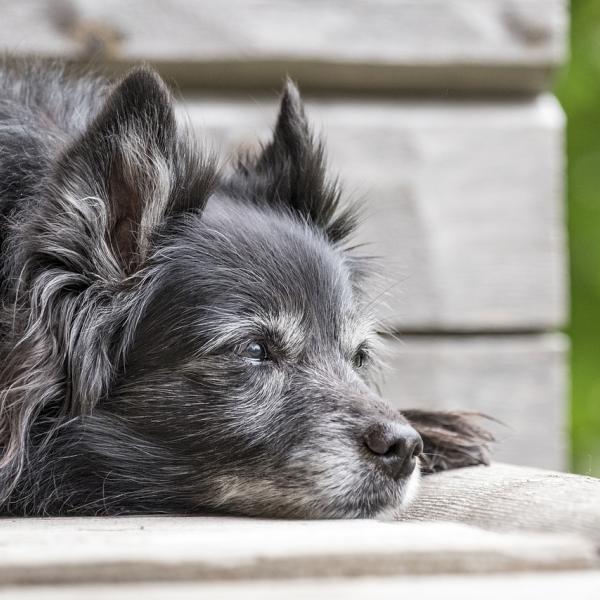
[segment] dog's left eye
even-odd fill
[[[241,357],[257,362],[261,362],[265,361],[269,359],[269,355],[266,347],[262,342],[253,341],[241,347],[238,353]]]

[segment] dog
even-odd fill
[[[286,81],[272,138],[256,152],[243,154],[224,169],[200,145],[176,113],[171,90],[151,68],[137,67],[114,83],[93,75],[71,76],[59,65],[7,62],[0,70],[0,300],[0,513],[7,515],[77,515],[205,512],[283,518],[372,518],[403,509],[414,495],[421,473],[487,462],[490,437],[468,414],[396,410],[376,394],[377,326],[368,295],[370,264],[348,246],[358,221],[356,206],[343,204],[339,186],[327,176],[324,147],[311,131],[297,87]]]

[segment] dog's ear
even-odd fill
[[[357,224],[354,209],[339,210],[340,192],[336,181],[328,180],[323,144],[312,134],[298,89],[289,78],[285,83],[281,98],[278,117],[271,141],[264,145],[258,156],[246,156],[241,158],[236,170],[237,188],[240,193],[258,204],[270,203],[291,209],[326,233],[330,240],[337,242],[347,237]]]
[[[138,68],[126,75],[109,94],[100,112],[80,138],[69,147],[60,160],[55,174],[61,200],[73,203],[73,209],[82,216],[85,211],[96,211],[104,229],[100,234],[110,253],[125,274],[132,272],[146,258],[151,236],[167,214],[193,208],[201,210],[207,200],[211,173],[190,146],[179,141],[172,98],[166,86],[156,73],[146,68]]]

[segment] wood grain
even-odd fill
[[[409,0],[336,0],[327,2],[238,0],[135,0],[125,3],[118,0],[60,0],[50,3],[43,0],[0,0],[0,38],[4,49],[21,54],[37,54],[88,61],[92,59],[122,64],[149,60],[187,84],[207,84],[213,87],[271,86],[289,72],[307,86],[322,89],[392,90],[396,89],[526,91],[538,90],[548,84],[550,74],[565,56],[568,3],[564,0]]]
[[[0,585],[172,581],[200,581],[312,577],[375,576],[400,574],[487,573],[582,569],[596,566],[597,558],[593,545],[580,537],[551,534],[498,534],[460,524],[435,523],[431,524],[368,520],[310,521],[293,521],[208,517],[124,517],[116,518],[4,519],[0,531],[2,558],[0,565]]]
[[[495,531],[529,531],[579,534],[594,542],[600,550],[600,479],[570,474],[497,463],[489,467],[476,467],[436,474],[423,478],[418,498],[401,518],[411,521],[452,521],[469,524]]]
[[[368,577],[322,580],[306,579],[279,581],[256,581],[197,583],[192,582],[182,583],[105,584],[65,586],[23,586],[0,589],[1,600],[114,600],[196,600],[201,597],[213,600],[270,600],[310,600],[330,598],[342,598],[346,600],[363,600],[367,598],[418,598],[422,600],[460,600],[484,597],[488,600],[563,600],[567,596],[573,596],[580,600],[597,600],[597,591],[600,587],[600,571],[586,571],[515,573],[492,575],[458,575],[406,576],[378,578]]]

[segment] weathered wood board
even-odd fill
[[[324,580],[306,579],[287,581],[243,581],[239,582],[131,584],[111,585],[27,586],[0,588],[0,600],[140,600],[197,600],[204,597],[213,600],[308,600],[335,598],[347,600],[364,600],[368,598],[418,598],[422,600],[462,600],[476,598],[491,600],[559,600],[572,596],[580,600],[597,600],[600,583],[600,572],[591,570],[553,573],[515,573],[495,575],[478,575],[398,577],[368,577]]]
[[[307,86],[321,89],[388,90],[400,89],[513,91],[536,90],[547,85],[550,74],[563,58],[566,44],[567,0],[401,0],[336,0],[327,2],[238,0],[137,0],[126,2],[119,0],[54,0],[0,0],[0,41],[2,48],[19,54],[36,54],[87,61],[92,58],[123,64],[146,60],[155,63],[183,83],[204,84],[214,87],[271,86],[288,72]]]
[[[115,518],[4,519],[0,528],[1,559],[0,564],[0,585],[21,584],[102,583],[156,581],[197,581],[313,577],[323,578],[353,576],[484,573],[585,569],[594,567],[599,563],[593,544],[580,537],[554,534],[506,534],[490,532],[460,524],[440,523],[408,523],[370,520],[330,521],[287,521],[209,517],[123,517]]]
[[[550,329],[564,324],[566,309],[564,218],[562,209],[563,143],[563,114],[552,96],[516,101],[472,101],[454,102],[403,100],[395,101],[338,100],[308,102],[309,116],[326,137],[332,170],[340,174],[349,198],[364,198],[366,222],[358,239],[369,243],[362,252],[384,258],[379,266],[384,277],[374,279],[372,289],[387,327],[396,330],[475,331]],[[218,98],[188,98],[185,108],[202,141],[232,154],[238,148],[256,145],[257,138],[267,139],[276,114],[276,102],[262,97],[252,101]]]
[[[592,477],[499,463],[495,463],[488,467],[474,467],[438,473],[422,479],[417,500],[399,517],[411,521],[454,521],[501,532],[528,531],[579,534],[592,541],[600,548],[600,479]]]
[[[498,440],[493,453],[494,460],[559,470],[565,469],[568,454],[567,375],[566,363],[567,341],[561,334],[519,336],[403,336],[399,342],[391,343],[383,395],[400,408],[420,408],[444,410],[470,410],[484,412],[505,425],[481,422],[493,430]]]

